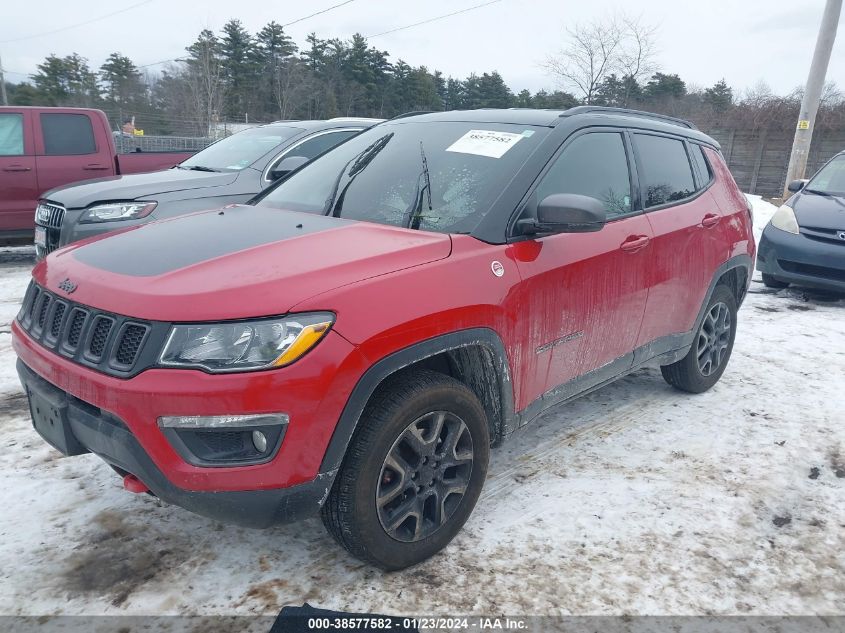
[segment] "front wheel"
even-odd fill
[[[387,380],[368,404],[322,512],[323,522],[334,538],[354,556],[386,570],[402,569],[425,560],[446,546],[459,531],[475,506],[486,476],[490,447],[488,424],[484,410],[477,398],[463,383],[438,372],[419,369]]]
[[[671,385],[681,390],[693,393],[700,393],[709,389],[719,380],[725,369],[731,354],[736,332],[737,316],[736,300],[731,289],[724,285],[718,285],[714,290],[706,308],[704,317],[688,353],[684,358],[672,364],[660,367],[663,377]]]

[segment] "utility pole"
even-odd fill
[[[4,106],[8,105],[8,101],[6,89],[5,79],[2,62],[2,58],[0,58],[0,105]]]
[[[791,181],[804,178],[814,126],[828,66],[835,38],[843,0],[827,0],[823,14],[818,36],[802,101],[785,183],[783,197],[791,195],[786,187]]]

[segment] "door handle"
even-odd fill
[[[650,237],[643,235],[629,236],[620,246],[620,249],[626,252],[635,252],[642,249],[650,243]]]
[[[718,224],[721,218],[718,214],[709,213],[704,216],[701,222],[701,225],[706,228],[710,228]]]
[[[108,168],[109,167],[101,164],[89,164],[84,167],[85,170],[107,170]]]
[[[10,172],[26,172],[31,171],[32,168],[21,165],[12,165],[3,168],[3,171]]]

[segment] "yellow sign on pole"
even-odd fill
[[[800,130],[805,130],[809,129],[810,125],[810,124],[809,120],[799,120],[798,123],[797,128]]]

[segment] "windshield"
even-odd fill
[[[242,131],[219,141],[211,145],[183,162],[179,166],[186,169],[199,167],[217,170],[241,170],[251,165],[257,160],[284,142],[302,131],[299,127],[276,126],[258,127]]]
[[[265,195],[256,203],[279,208],[440,232],[466,233],[472,231],[525,160],[548,133],[548,128],[494,123],[397,121],[375,127],[353,138],[305,167]]]
[[[845,196],[845,155],[841,155],[833,159],[820,170],[806,185],[805,190],[812,192],[817,192],[839,196]]]

